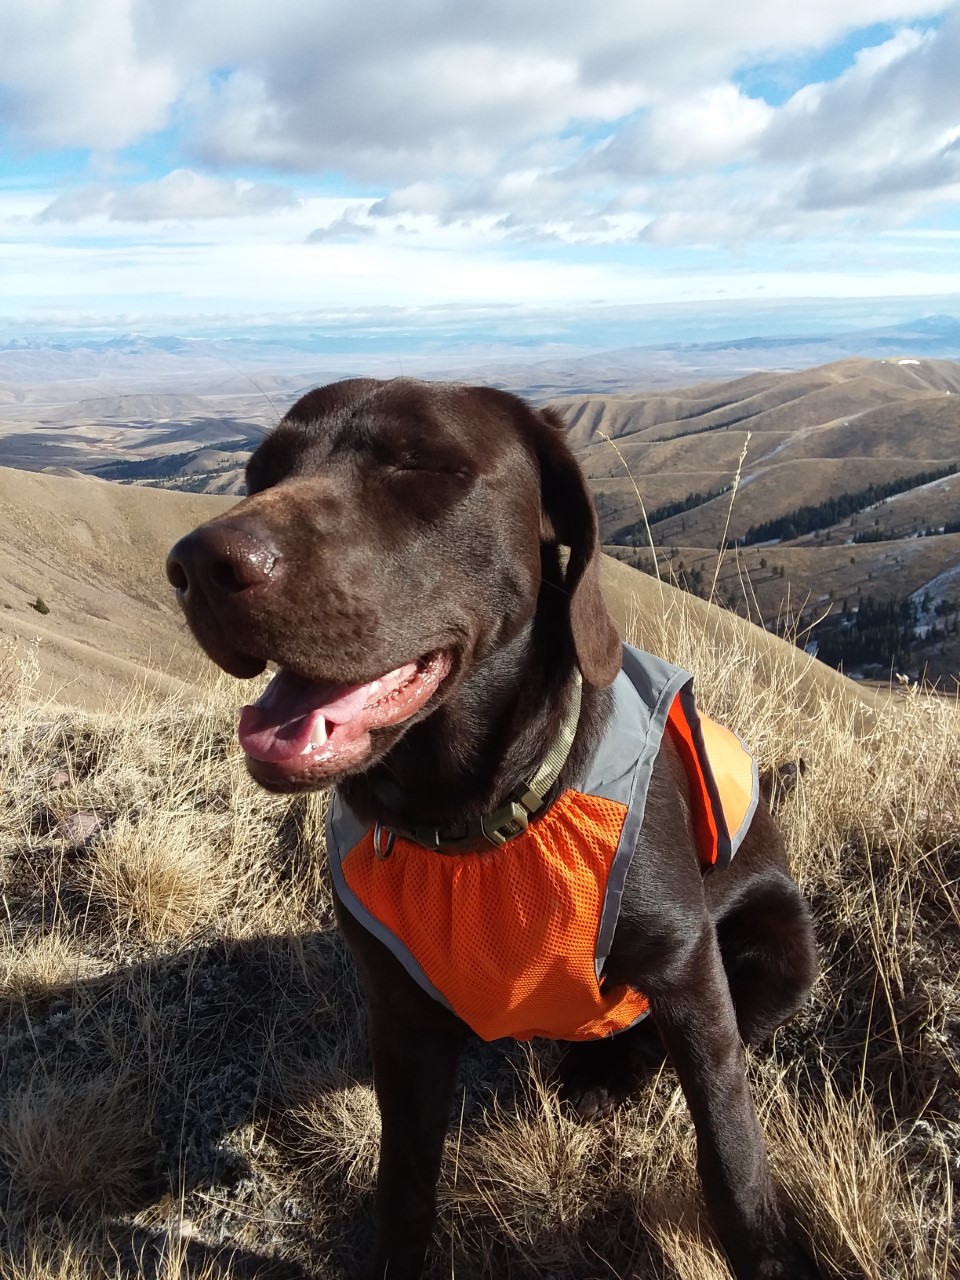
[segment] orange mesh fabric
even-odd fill
[[[626,1029],[649,1009],[645,997],[630,987],[601,987],[596,978],[596,949],[601,920],[607,938],[620,906],[616,896],[606,903],[610,878],[627,811],[622,803],[585,792],[568,791],[523,834],[494,851],[444,855],[398,838],[388,859],[375,858],[371,831],[360,838],[357,823],[342,843],[334,837],[334,874],[346,905],[386,941],[422,986],[441,997],[481,1037],[593,1039]],[[646,655],[654,680],[637,715],[647,736],[624,734],[623,741],[635,753],[624,761],[626,772],[612,777],[631,782],[632,823],[642,814],[653,758],[664,730],[672,735],[690,780],[692,817],[699,855],[705,868],[728,862],[755,804],[756,777],[753,761],[734,734],[697,713],[688,679],[672,699],[666,726],[663,719],[668,689],[677,687],[687,674]],[[615,883],[622,887],[625,864],[618,864]],[[357,842],[340,863],[341,849]]]
[[[646,998],[629,987],[601,988],[596,978],[595,949],[608,878],[627,810],[623,804],[570,790],[523,834],[492,852],[440,855],[398,838],[388,859],[377,861],[369,831],[342,862],[349,889],[406,947],[435,988],[441,991],[454,1011],[484,1039],[541,1037],[574,1040],[598,1038],[626,1028],[647,1010]]]

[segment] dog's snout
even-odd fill
[[[169,554],[166,567],[167,578],[185,601],[195,589],[211,599],[230,597],[254,588],[267,586],[276,574],[280,558],[276,549],[264,535],[230,525],[209,525],[200,527],[177,542]]]

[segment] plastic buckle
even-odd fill
[[[484,837],[493,847],[498,847],[526,831],[529,825],[529,814],[526,808],[516,801],[510,801],[499,809],[481,819],[481,829]]]

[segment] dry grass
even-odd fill
[[[41,996],[49,990],[66,986],[86,976],[89,966],[78,952],[75,939],[56,931],[45,932],[31,936],[16,936],[16,931],[11,931],[0,953],[0,999],[10,1002],[18,1002]]]
[[[230,505],[225,499],[182,493],[159,492],[87,478],[75,479],[0,466],[0,582],[0,644],[15,642],[23,654],[39,636],[43,654],[37,688],[70,703],[98,709],[106,697],[147,684],[162,693],[186,691],[203,670],[204,660],[190,638],[162,571],[165,555],[177,538]],[[51,609],[43,616],[32,605],[40,596]]]
[[[251,1276],[339,1276],[366,1246],[379,1130],[363,1039],[362,998],[334,927],[322,870],[321,801],[270,797],[248,783],[234,739],[236,686],[211,685],[200,704],[139,702],[112,716],[67,711],[33,698],[29,663],[8,660],[0,746],[0,866],[3,876],[0,958],[4,1069],[0,1108],[0,1273],[12,1280],[209,1280]],[[849,698],[810,698],[811,681],[776,658],[777,649],[696,623],[681,600],[653,625],[637,620],[640,642],[695,670],[703,706],[741,731],[766,763],[803,756],[808,769],[781,812],[794,867],[815,908],[824,969],[810,1008],[751,1061],[756,1095],[784,1196],[831,1275],[886,1280],[948,1280],[960,1267],[951,1187],[960,1169],[960,901],[960,716],[955,705],[910,689],[873,708]],[[444,1167],[436,1275],[721,1280],[726,1273],[700,1209],[690,1121],[673,1073],[665,1068],[609,1123],[581,1126],[564,1115],[545,1081],[555,1050],[473,1045],[464,1062]],[[78,838],[74,815],[96,815],[96,829]]]
[[[108,1207],[122,1206],[130,1184],[150,1158],[149,1126],[150,1102],[139,1095],[140,1081],[132,1072],[70,1078],[65,1073],[47,1079],[40,1063],[27,1085],[11,1097],[0,1130],[0,1141],[14,1196],[41,1208],[56,1207],[71,1199],[80,1205],[91,1202]],[[109,1125],[103,1125],[103,1116],[109,1116]]]

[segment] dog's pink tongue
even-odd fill
[[[329,735],[328,725],[347,724],[358,717],[376,691],[373,686],[379,682],[357,685],[339,685],[332,682],[311,682],[281,670],[271,681],[258,701],[243,708],[239,723],[239,739],[244,751],[255,759],[273,763],[286,761],[302,754],[311,746],[321,746]]]

